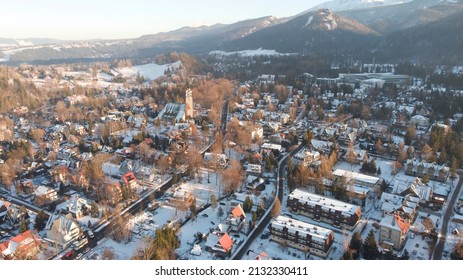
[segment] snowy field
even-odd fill
[[[149,80],[153,80],[158,78],[164,75],[164,73],[168,68],[172,68],[177,69],[181,64],[180,61],[170,64],[159,65],[154,63],[132,66],[133,67],[116,68],[123,76],[123,77],[132,78],[136,77],[138,73],[144,78]]]
[[[295,53],[280,53],[275,50],[270,50],[259,48],[260,49],[252,50],[247,50],[232,52],[218,51],[220,50],[212,51],[208,54],[210,55],[219,57],[237,55],[243,57],[265,56],[281,56],[298,55]]]
[[[213,172],[203,168],[200,170],[199,174],[195,180],[188,181],[179,185],[179,186],[175,188],[172,195],[178,198],[188,197],[190,194],[196,197],[196,206],[200,207],[210,202],[210,197],[213,195],[218,198],[219,196],[219,191],[223,191],[220,188],[220,176]]]

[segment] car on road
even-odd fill
[[[208,214],[204,213],[201,215],[204,217],[208,217]]]
[[[88,237],[92,239],[94,238],[94,234],[90,229],[88,232]]]

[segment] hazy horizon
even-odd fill
[[[187,26],[213,25],[218,23],[227,24],[243,20],[268,16],[274,16],[280,18],[295,15],[327,0],[310,0],[306,1],[292,0],[283,2],[274,0],[257,0],[249,1],[239,0],[231,2],[206,0],[200,1],[175,0],[168,2],[164,2],[144,0],[128,1],[112,1],[106,0],[96,1],[84,0],[72,3],[54,0],[35,1],[31,0],[20,0],[3,3],[2,8],[4,12],[0,20],[0,24],[5,27],[0,31],[0,38],[22,39],[29,38],[47,38],[61,40],[70,40],[117,39],[135,38],[148,34],[171,31]]]

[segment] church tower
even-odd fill
[[[191,88],[186,91],[185,106],[186,104],[185,113],[185,117],[188,118],[193,118],[194,112],[194,106],[192,94]]]

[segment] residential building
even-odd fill
[[[303,190],[295,189],[289,196],[287,202],[287,206],[290,211],[296,214],[300,214],[315,219],[313,220],[321,221],[340,228],[345,228],[350,230],[354,228],[360,220],[361,216],[361,207],[333,199],[302,191]]]
[[[257,176],[257,177],[261,176],[262,172],[262,166],[259,164],[248,164],[247,166],[246,173],[249,175]]]
[[[304,252],[313,254],[323,258],[327,257],[334,242],[334,234],[332,230],[311,224],[292,219],[284,216],[278,216],[270,223],[270,239],[281,244],[285,244],[291,247],[295,248]]]
[[[316,167],[320,166],[321,162],[321,157],[319,152],[315,151],[311,151],[307,149],[302,149],[292,157],[293,164],[296,166],[300,166],[300,165]]]
[[[400,216],[401,218],[410,223],[414,220],[419,207],[419,198],[410,194],[403,196],[397,194],[393,194],[385,192],[383,192],[379,203],[383,216],[384,217],[394,214],[394,213]]]
[[[385,248],[392,248],[396,250],[401,250],[404,244],[406,237],[410,224],[408,223],[397,214],[391,214],[393,215],[388,215],[381,220],[380,225],[380,232],[379,243]]]
[[[412,176],[417,176],[415,177],[423,178],[424,175],[428,175],[430,180],[435,180],[441,182],[445,182],[449,178],[450,172],[450,168],[444,165],[439,165],[435,162],[431,163],[424,161],[419,161],[415,159],[409,159],[405,165],[405,174]]]
[[[410,121],[411,125],[416,125],[425,127],[429,126],[429,118],[426,117],[422,115],[416,115],[410,118],[412,119]]]
[[[54,189],[44,186],[39,186],[35,189],[34,193],[35,199],[35,204],[39,206],[55,201],[58,199],[57,191]]]
[[[30,229],[24,232],[3,243],[0,243],[0,249],[1,257],[5,259],[32,259],[36,258],[38,253],[40,250],[40,245],[41,243],[38,238],[34,236]]]
[[[368,161],[368,152],[365,150],[354,149],[352,150],[348,150],[344,156],[343,157],[346,161],[354,163],[363,163],[367,161]]]
[[[240,204],[239,204],[235,206],[235,207],[231,212],[228,218],[227,219],[227,223],[230,227],[230,231],[234,232],[238,232],[242,229],[245,224],[246,220],[246,215]]]
[[[186,116],[185,112],[186,106],[185,104],[177,103],[167,103],[159,114],[157,118],[165,120],[169,122],[173,122],[177,123],[184,122]]]
[[[341,169],[337,169],[332,173],[336,177],[342,177],[346,178],[346,184],[349,184],[348,185],[352,183],[355,185],[372,188],[378,185],[381,181],[380,177],[371,176],[355,172],[353,172]]]
[[[209,252],[214,253],[219,256],[224,258],[228,256],[232,248],[234,242],[228,234],[229,233],[226,233],[222,235],[209,234],[205,245],[205,250]]]
[[[213,168],[226,168],[228,164],[228,156],[224,154],[210,153],[206,152],[205,154],[204,152],[204,159],[205,165],[210,167]]]
[[[57,215],[53,215],[49,220],[46,226],[46,235],[48,239],[53,240],[56,244],[62,248],[69,246],[73,241],[75,241],[82,232],[81,228],[78,222],[73,218],[71,214],[64,215],[60,214]]]

